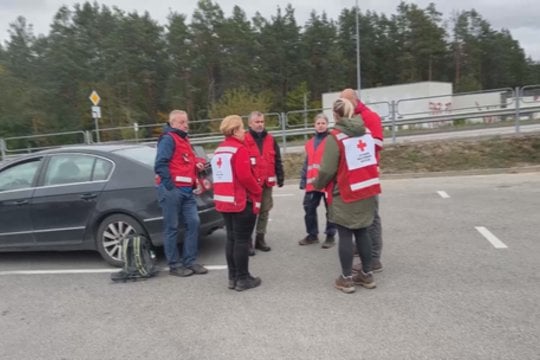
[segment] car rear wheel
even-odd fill
[[[123,240],[128,236],[138,233],[143,235],[145,232],[142,226],[133,218],[129,216],[121,214],[116,214],[107,217],[99,225],[96,236],[96,243],[98,251],[105,261],[114,266],[120,267],[124,264],[121,258]]]

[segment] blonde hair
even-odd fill
[[[232,136],[237,129],[241,129],[243,126],[242,118],[240,116],[236,115],[229,115],[223,119],[220,125],[220,131],[226,136]]]
[[[344,98],[339,98],[334,102],[333,107],[333,112],[340,118],[346,118],[351,119],[354,115],[354,107],[352,103],[348,100]]]

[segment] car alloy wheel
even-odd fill
[[[98,251],[105,260],[110,264],[116,266],[122,266],[123,262],[121,258],[122,250],[122,245],[125,238],[136,233],[145,234],[145,232],[141,225],[133,218],[129,216],[121,214],[116,214],[106,217],[100,224],[97,233],[96,239]]]

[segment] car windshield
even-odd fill
[[[121,149],[113,152],[117,154],[130,159],[144,164],[153,168],[154,164],[156,155],[156,148],[148,146],[142,146],[140,147],[136,147]]]

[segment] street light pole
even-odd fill
[[[355,3],[355,7],[356,29],[356,42],[357,74],[357,87],[358,97],[360,97],[361,83],[361,75],[360,54],[360,46],[359,25],[359,13],[358,0],[356,0]]]

